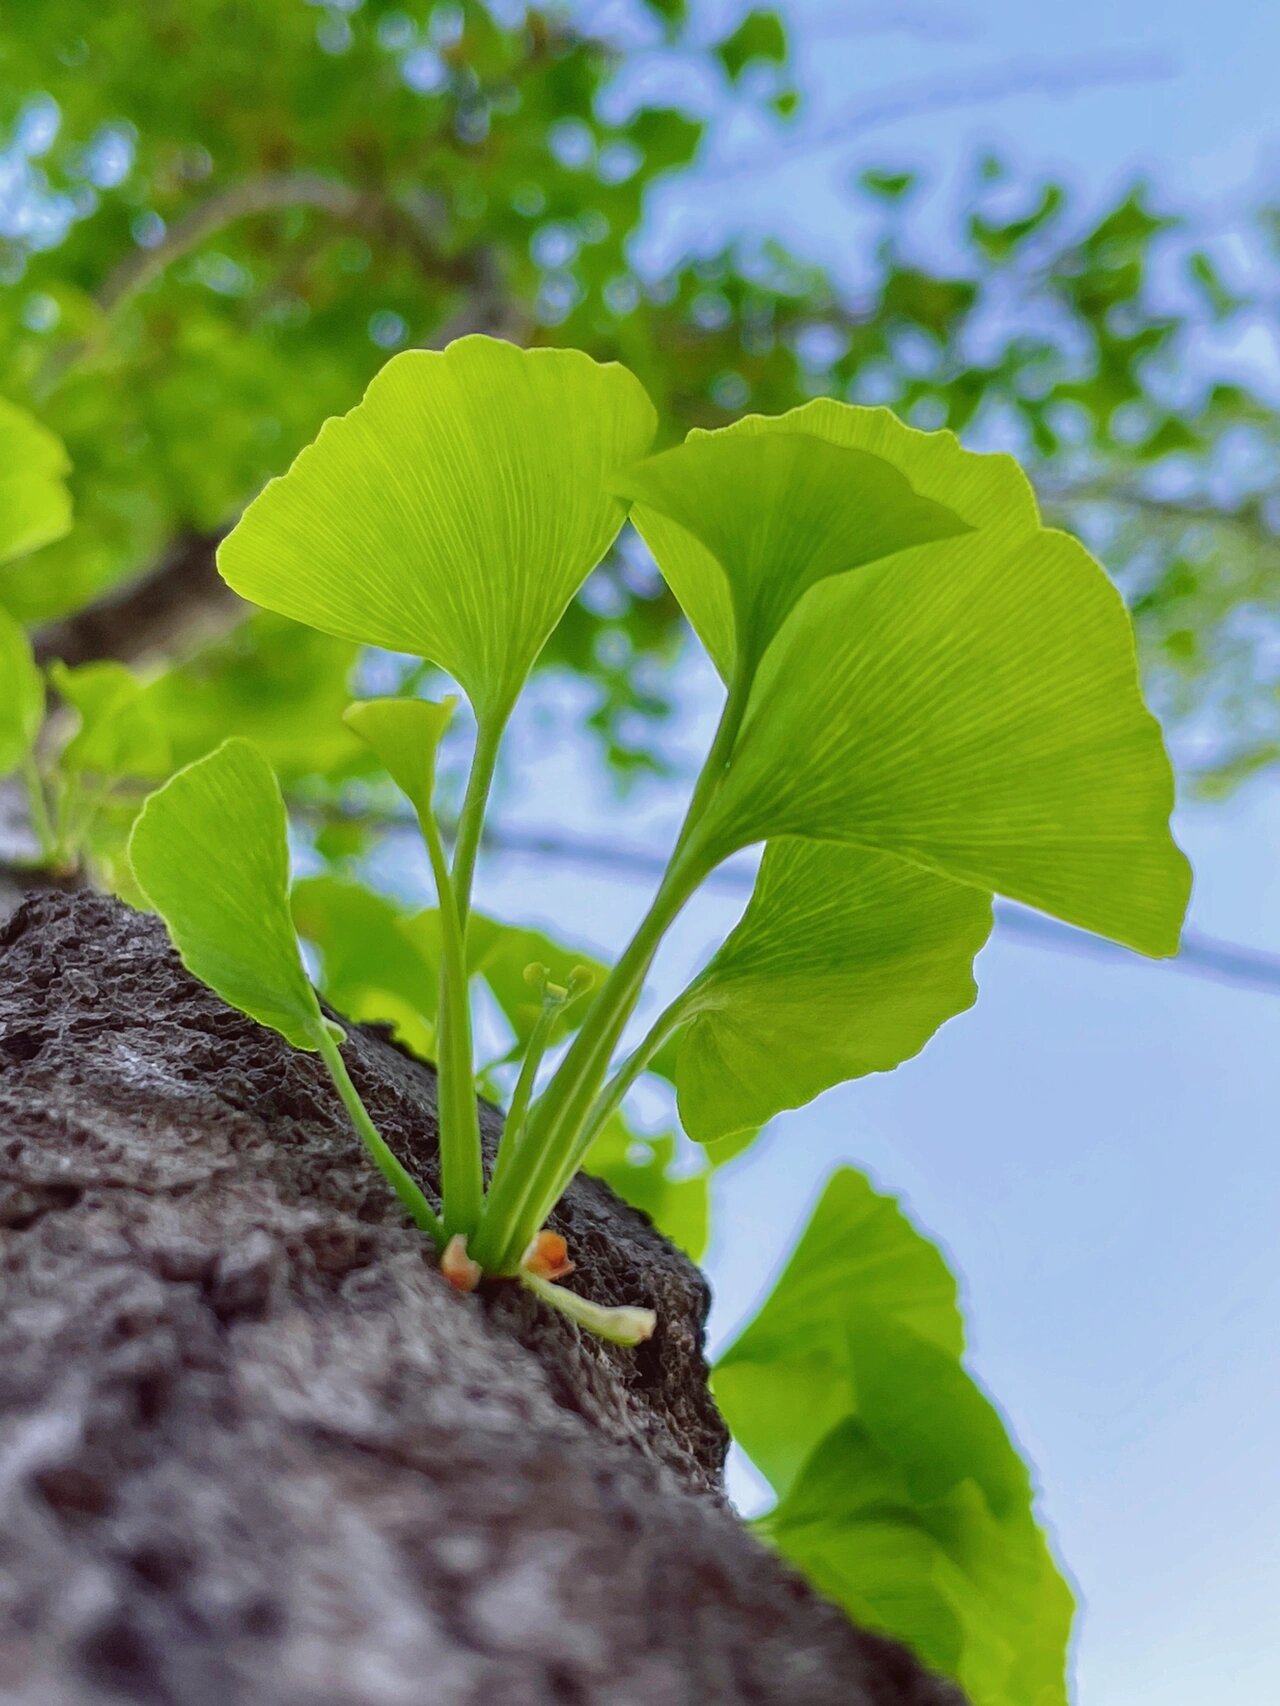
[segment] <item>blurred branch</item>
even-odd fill
[[[656,883],[664,874],[667,861],[663,855],[614,843],[507,828],[486,831],[484,851],[536,858]],[[1167,961],[1148,962],[1191,976],[1280,996],[1280,956],[1192,931],[1184,931],[1179,955]],[[1140,957],[1124,947],[1002,899],[995,900],[995,914],[1000,933],[1042,948],[1108,961],[1133,963]],[[416,820],[408,813],[325,808],[290,800],[290,810],[303,819],[363,823],[395,833],[417,833]],[[707,885],[745,894],[754,884],[754,871],[732,863],[715,868]]]
[[[36,657],[43,666],[56,657],[73,666],[106,658],[136,664],[152,656],[170,655],[209,640],[233,625],[247,608],[219,577],[215,566],[218,535],[194,534],[179,537],[152,570],[61,620],[38,629],[35,636]]]
[[[343,182],[314,173],[300,172],[273,175],[228,186],[192,208],[171,226],[162,240],[152,248],[136,250],[116,266],[97,295],[98,305],[107,316],[155,280],[174,263],[229,226],[255,214],[304,207],[320,208],[342,221],[352,220],[361,204],[358,191]]]

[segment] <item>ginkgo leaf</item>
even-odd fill
[[[775,1290],[714,1370],[715,1394],[732,1432],[773,1485],[780,1502],[758,1525],[770,1541],[859,1622],[905,1641],[930,1666],[959,1683],[975,1706],[1065,1706],[1065,1665],[1074,1604],[1035,1518],[1031,1479],[1000,1415],[962,1365],[963,1330],[953,1277],[939,1251],[912,1226],[897,1204],[847,1168],[833,1176]]]
[[[504,717],[562,612],[616,535],[626,508],[610,486],[618,470],[645,454],[655,430],[655,412],[641,385],[627,369],[566,349],[529,351],[477,335],[458,340],[442,352],[408,351],[392,359],[374,378],[361,403],[346,416],[328,421],[313,444],[255,500],[219,550],[219,572],[244,597],[329,633],[423,656],[460,681],[480,717]]]
[[[823,1592],[842,1606],[856,1622],[906,1643],[929,1668],[957,1683],[973,1706],[1067,1706],[1067,1655],[1074,1612],[1073,1597],[1034,1518],[1030,1484],[997,1413],[961,1369],[909,1334],[877,1340],[858,1334],[859,1369],[873,1384],[886,1375],[896,1383],[905,1408],[925,1424],[907,1453],[860,1419],[848,1418],[827,1435],[780,1506],[758,1525],[763,1534]],[[993,1509],[977,1477],[984,1471],[1003,1472],[1021,1470],[1021,1487],[1014,1504],[1001,1513]],[[936,1471],[956,1459],[973,1469],[928,1497],[912,1486],[912,1471],[925,1462]],[[965,1427],[980,1415],[988,1425],[981,1443]],[[947,1373],[965,1385],[952,1388]]]
[[[1174,781],[1159,731],[1139,692],[1130,623],[1117,593],[1085,548],[1063,534],[1041,529],[1001,549],[983,530],[818,583],[795,610],[760,667],[726,778],[703,825],[704,846],[714,858],[755,841],[793,833],[879,849],[978,888],[993,890],[1152,954],[1175,953],[1189,886],[1189,867],[1168,832]]]
[[[0,776],[5,776],[22,764],[34,750],[44,714],[45,694],[43,679],[36,664],[30,641],[24,629],[0,607],[0,766]]]
[[[876,1192],[862,1174],[844,1167],[832,1176],[783,1272],[759,1313],[721,1356],[714,1370],[715,1395],[735,1437],[780,1495],[784,1494],[821,1438],[854,1407],[854,1389],[848,1338],[851,1323],[866,1313],[916,1333],[955,1358],[963,1349],[963,1325],[958,1309],[956,1283],[937,1247],[916,1230],[894,1199]]]
[[[680,1117],[688,1135],[703,1142],[763,1123],[784,1109],[796,1107],[838,1082],[894,1067],[920,1050],[944,1021],[971,1005],[976,995],[971,962],[992,928],[990,896],[877,851],[785,838],[767,847],[750,904],[739,924],[681,999],[679,1011],[691,1017],[678,1048],[676,1079]]]
[[[61,441],[24,410],[0,398],[0,563],[30,552],[65,535],[71,527],[71,498],[64,481],[71,465]]]
[[[406,794],[420,816],[431,812],[435,785],[435,773],[438,748],[456,707],[456,698],[449,697],[438,703],[412,698],[386,698],[366,700],[352,705],[343,713],[343,721],[371,747],[399,788]]]
[[[250,742],[235,738],[179,772],[146,800],[130,837],[129,854],[139,886],[164,920],[185,966],[231,1005],[281,1034],[296,1048],[314,1050],[323,1021],[317,997],[304,971],[288,904],[289,864],[286,811],[274,772]]]
[[[637,502],[632,517],[723,675],[751,674],[790,610],[812,584],[899,552],[970,531],[967,523],[946,507],[917,493],[903,473],[881,457],[800,433],[745,434],[694,432],[683,445],[648,459],[620,477],[617,488]]]

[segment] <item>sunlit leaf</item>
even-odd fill
[[[429,658],[459,680],[480,715],[505,715],[569,600],[608,547],[623,520],[623,505],[609,488],[614,474],[646,451],[655,427],[653,408],[638,381],[625,369],[568,349],[524,351],[495,339],[468,336],[441,352],[407,351],[383,367],[355,410],[326,424],[315,442],[250,507],[218,553],[222,576],[243,596],[324,631]]]
[[[44,715],[45,701],[44,681],[35,662],[30,641],[22,627],[4,610],[0,608],[0,776],[6,775],[24,762],[34,749]]]
[[[761,839],[793,833],[879,849],[963,882],[1002,893],[1150,953],[1174,953],[1189,886],[1188,868],[1167,831],[1174,786],[1158,728],[1140,699],[1130,626],[1119,597],[1082,545],[1040,526],[1024,479],[1006,458],[968,455],[948,435],[915,434],[878,412],[832,405],[797,410],[781,425],[753,424],[750,431],[799,431],[797,423],[864,438],[895,454],[920,491],[948,502],[975,527],[971,534],[926,545],[812,586],[783,626],[758,673],[730,771],[713,808],[705,839],[716,856]]]
[[[759,1524],[769,1539],[859,1622],[905,1641],[933,1668],[958,1682],[976,1706],[1065,1706],[1065,1658],[1073,1608],[1071,1597],[1035,1520],[1031,1480],[1001,1417],[962,1365],[963,1334],[955,1283],[939,1251],[910,1224],[894,1200],[875,1192],[861,1175],[844,1169],[833,1177],[774,1292],[715,1369],[716,1397],[736,1437],[775,1487],[780,1503]]]
[[[847,1079],[892,1068],[917,1052],[944,1021],[971,1005],[977,993],[970,966],[991,928],[990,896],[884,854],[834,844],[784,839],[768,846],[746,915],[682,998],[681,1009],[692,1016],[679,1045],[676,1074],[681,1120],[688,1135],[702,1142],[757,1125]]]
[[[618,488],[637,501],[632,517],[724,677],[752,672],[784,620],[810,585],[901,551],[968,531],[968,524],[943,505],[917,493],[903,473],[881,457],[796,431],[751,435],[731,429],[711,434],[695,431],[684,445],[651,458],[622,475]]]
[[[394,781],[422,816],[432,813],[437,752],[456,705],[455,697],[437,703],[411,698],[384,698],[360,701],[345,710],[343,720],[374,751]]]
[[[231,1005],[278,1032],[295,1047],[314,1050],[316,1033],[323,1023],[316,995],[304,971],[288,904],[289,862],[286,813],[278,784],[269,765],[250,743],[236,737],[181,771],[147,799],[130,837],[129,854],[139,885],[165,922],[185,966]]]
[[[0,397],[0,564],[66,535],[71,525],[71,499],[64,480],[71,466],[62,442],[28,413]]]

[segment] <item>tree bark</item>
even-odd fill
[[[318,1063],[227,1008],[181,969],[158,923],[96,895],[33,894],[0,929],[0,1700],[15,1706],[529,1706],[955,1706],[958,1697],[894,1644],[860,1632],[753,1539],[722,1499],[725,1430],[708,1394],[701,1339],[708,1294],[699,1272],[598,1182],[579,1179],[558,1216],[591,1297],[656,1307],[659,1333],[636,1352],[592,1341],[509,1282],[463,1298],[448,1288],[352,1134]],[[351,1033],[347,1059],[377,1123],[428,1190],[436,1186],[434,1075],[369,1028]]]

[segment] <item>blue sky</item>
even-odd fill
[[[772,1127],[760,1147],[721,1178],[710,1267],[717,1295],[712,1332],[723,1343],[762,1293],[828,1172],[842,1161],[863,1166],[945,1245],[965,1283],[974,1369],[997,1396],[1038,1472],[1046,1515],[1085,1601],[1075,1662],[1078,1706],[1273,1706],[1280,1696],[1280,1479],[1275,1470],[1280,1191],[1274,1132],[1280,1093],[1280,999],[1219,986],[1135,960],[1069,957],[998,935],[979,960],[980,1002],[898,1073],[843,1087]],[[1274,106],[1280,11],[1257,0],[1077,1],[1064,7],[991,0],[797,0],[781,7],[793,27],[811,137],[839,134],[882,93],[1036,84],[1024,94],[926,110],[776,166],[725,175],[723,161],[750,156],[755,137],[729,126],[703,184],[663,192],[652,207],[651,252],[669,253],[736,229],[771,230],[845,277],[856,278],[862,237],[840,193],[851,172],[870,164],[910,165],[930,173],[940,239],[965,160],[994,145],[1028,173],[1061,173],[1097,207],[1142,171],[1223,235],[1280,163],[1280,114]],[[1192,922],[1220,935],[1280,951],[1280,794],[1265,781],[1223,806],[1180,810],[1177,830],[1197,869]],[[508,811],[527,824],[659,847],[674,804],[643,796],[621,811],[581,763],[576,704],[551,692],[523,728]],[[514,917],[571,928],[584,943],[616,950],[645,904],[644,884],[507,857],[480,870],[481,901]],[[734,897],[717,893],[692,907],[659,970],[669,990],[736,916]],[[688,672],[686,730],[691,740],[713,712],[712,684],[694,665]],[[1044,92],[1054,68],[1088,73],[1070,96]],[[709,35],[737,9],[709,4],[694,15]],[[749,1476],[734,1481],[744,1503],[755,1495]]]
[[[1044,1515],[1083,1598],[1075,1659],[1076,1706],[1275,1706],[1280,1696],[1280,1476],[1277,1471],[1280,1186],[1274,1115],[1280,1100],[1280,998],[1223,986],[1129,957],[1091,958],[1034,947],[999,931],[978,962],[980,1001],[898,1072],[845,1086],[775,1123],[754,1150],[719,1176],[714,1203],[712,1341],[725,1344],[764,1294],[832,1168],[860,1165],[945,1247],[963,1282],[973,1369],[998,1399],[1039,1477]],[[909,166],[929,177],[923,238],[945,244],[969,160],[994,147],[1028,176],[1065,176],[1086,206],[1101,209],[1142,172],[1223,242],[1280,167],[1280,110],[1273,110],[1280,10],[1255,1],[1076,1],[1065,7],[987,0],[784,0],[806,99],[802,136],[840,139],[890,90],[911,115],[762,166],[757,136],[720,109],[710,162],[689,181],[654,196],[646,245],[653,258],[717,243],[730,231],[770,232],[854,282],[868,233],[851,218],[842,187],[865,165]],[[508,825],[665,852],[683,801],[668,789],[641,790],[620,804],[583,750],[584,691],[543,678],[512,733],[501,819]],[[1190,922],[1203,931],[1280,953],[1280,791],[1264,780],[1222,806],[1180,808],[1175,828],[1197,871]],[[611,955],[622,946],[649,898],[645,881],[508,854],[479,866],[479,904]],[[698,897],[665,947],[641,1025],[723,938],[742,899],[718,890]],[[696,757],[715,722],[716,684],[693,651],[682,663],[680,747]],[[1280,375],[1276,329],[1263,326],[1231,354]],[[679,68],[659,56],[641,71],[639,94],[680,97]],[[715,40],[741,8],[694,2],[696,27]],[[753,1475],[735,1464],[732,1488],[746,1510],[760,1497]]]

